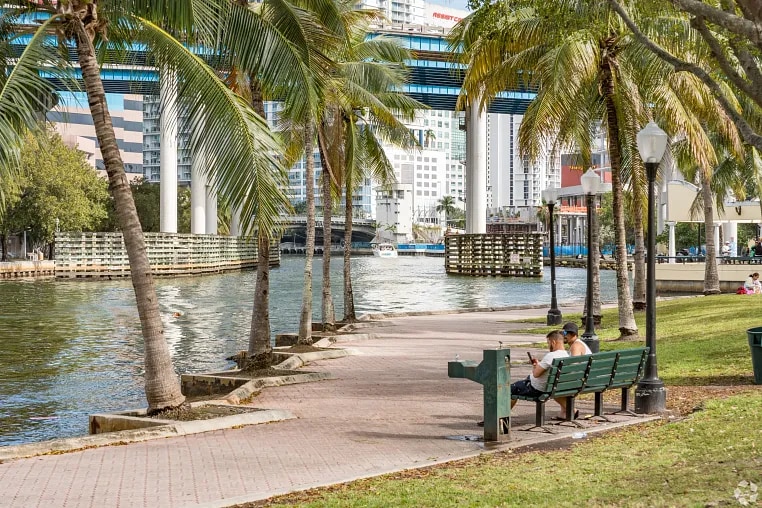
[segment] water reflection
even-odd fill
[[[133,290],[129,281],[38,282],[0,281],[0,446],[87,433],[87,414],[146,405],[142,391],[143,347]],[[393,260],[369,257],[352,260],[357,313],[415,311],[547,303],[550,299],[549,280],[456,277],[445,275],[442,258],[402,257]],[[163,321],[177,371],[182,373],[218,369],[228,365],[224,358],[247,346],[256,274],[248,272],[193,278],[159,279],[156,284]],[[271,317],[273,334],[297,330],[302,295],[303,257],[284,257],[282,266],[271,273]],[[558,268],[558,302],[576,302],[584,300],[585,271],[577,269]],[[341,258],[332,262],[332,278],[337,317],[342,315]],[[601,272],[604,301],[615,301],[614,272]],[[313,286],[315,320],[320,316],[320,279],[316,276]],[[315,260],[314,274],[322,272],[321,260]]]

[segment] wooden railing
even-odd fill
[[[256,239],[239,237],[164,233],[144,233],[147,251],[153,274],[157,276],[170,276],[214,273],[255,267],[257,263],[257,248]],[[130,277],[130,266],[121,233],[56,233],[55,244],[56,278],[99,278]],[[271,250],[270,259],[271,266],[280,264],[280,253],[276,243]]]

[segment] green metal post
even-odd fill
[[[502,436],[510,436],[510,403],[511,399],[510,386],[510,349],[492,349],[483,351],[483,361],[477,365],[474,361],[464,360],[459,360],[448,362],[448,376],[452,378],[463,378],[472,380],[483,385],[484,441],[500,441]]]

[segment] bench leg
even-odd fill
[[[603,415],[603,393],[601,392],[596,392],[595,395],[595,403],[594,416],[598,417],[602,417]]]
[[[619,410],[611,414],[620,414],[624,413],[631,416],[641,416],[628,409],[629,405],[629,388],[622,388],[621,403],[620,410]]]
[[[574,417],[575,411],[575,405],[576,397],[566,397],[566,411],[565,420],[558,425],[565,423],[570,423],[576,427],[584,427],[578,422],[576,422]]]
[[[540,428],[544,428],[545,420],[545,406],[544,402],[539,402],[539,400],[536,404],[536,417],[535,426]]]

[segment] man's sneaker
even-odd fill
[[[483,420],[478,422],[477,421],[477,426],[482,427],[484,427],[484,422]]]

